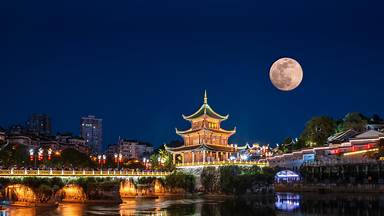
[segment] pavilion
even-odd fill
[[[176,129],[176,133],[182,137],[184,141],[184,145],[177,147],[171,147],[165,146],[165,149],[173,155],[173,163],[176,164],[176,157],[181,156],[181,163],[198,163],[227,161],[232,153],[236,153],[238,150],[235,145],[229,145],[228,142],[229,137],[236,133],[236,128],[229,130],[222,129],[220,125],[222,121],[228,119],[228,115],[224,116],[217,113],[208,105],[208,100],[206,91],[205,91],[203,104],[194,114],[187,116],[183,115],[183,118],[191,123],[191,128],[183,131]]]

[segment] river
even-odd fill
[[[203,215],[211,215],[215,216],[224,215],[255,215],[259,216],[266,215],[288,215],[297,216],[306,215],[321,216],[346,215],[350,216],[357,215],[384,215],[384,195],[372,194],[365,195],[341,194],[305,194],[279,193],[275,196],[271,196],[239,198],[220,198],[216,197],[204,198],[170,198],[127,200],[121,204],[90,204],[64,203],[55,208],[49,207],[9,207],[0,213],[0,215],[35,216],[57,216],[62,215],[66,216],[99,215]]]

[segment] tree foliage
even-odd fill
[[[368,122],[366,118],[361,113],[355,112],[351,112],[353,113],[349,113],[343,118],[342,129],[345,130],[352,129],[359,132],[363,131],[365,127]]]
[[[327,138],[333,134],[334,134],[336,127],[334,120],[326,116],[321,116],[319,117],[314,117],[308,121],[305,128],[300,137],[301,144],[304,144],[305,147],[309,147],[322,146],[326,144]]]
[[[286,137],[281,143],[278,148],[279,152],[282,153],[287,153],[292,151],[294,143],[293,139],[290,137]]]
[[[207,192],[215,192],[219,190],[219,173],[216,169],[215,167],[204,167],[201,173],[200,179],[201,181],[201,183],[206,193]]]
[[[61,160],[62,164],[66,167],[74,167],[81,168],[90,167],[94,167],[95,165],[93,161],[91,160],[89,156],[84,153],[78,151],[72,148],[67,148],[61,152]]]
[[[204,168],[201,174],[201,182],[203,187],[206,192],[219,192],[227,194],[243,194],[249,189],[255,186],[266,185],[271,185],[273,182],[275,173],[275,169],[264,167],[266,168],[261,168],[258,166],[247,167],[231,166],[224,166],[217,169],[210,167]]]
[[[20,144],[12,145],[10,144],[0,151],[0,155],[1,165],[6,166],[11,166],[15,165],[22,166],[27,166],[29,163],[29,159],[28,148],[24,145],[18,145]]]
[[[155,151],[155,153],[150,156],[150,161],[152,165],[152,169],[157,170],[170,171],[174,170],[174,168],[172,156],[168,151],[166,151],[164,146],[163,144],[160,148]]]
[[[165,185],[170,188],[181,188],[189,192],[193,192],[195,187],[195,178],[193,175],[184,173],[182,172],[173,172],[173,173],[165,177]]]

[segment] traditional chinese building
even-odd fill
[[[232,130],[226,130],[221,128],[221,122],[227,119],[228,115],[224,116],[217,113],[208,105],[208,100],[206,92],[205,92],[203,105],[194,113],[188,116],[183,115],[183,118],[191,123],[191,128],[183,131],[176,129],[176,133],[182,137],[184,141],[183,145],[179,147],[171,147],[165,146],[166,150],[170,152],[173,156],[173,162],[176,163],[176,157],[181,156],[182,163],[208,162],[223,161],[228,160],[231,154],[237,151],[236,147],[228,144],[228,138],[236,132],[236,128]]]

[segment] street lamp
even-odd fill
[[[34,149],[30,148],[32,149],[29,149],[30,161],[33,161],[34,159]]]
[[[117,169],[119,169],[119,165],[122,160],[122,155],[120,152],[119,154],[115,153],[114,156],[115,162],[117,165]]]
[[[114,160],[117,165],[118,162],[118,154],[116,153],[114,153]]]
[[[107,164],[106,163],[106,155],[104,154],[102,155],[103,161],[103,165]]]
[[[41,148],[40,147],[37,153],[37,158],[35,155],[35,150],[36,149],[32,148],[30,150],[29,148],[30,161],[34,161],[34,165],[35,169],[37,166],[37,160],[41,161],[43,156],[42,157],[43,153],[43,149]]]
[[[101,160],[102,156],[100,155],[97,156],[99,166],[101,167],[102,160],[101,162]]]
[[[147,169],[147,160],[144,156],[143,161],[145,169]]]
[[[43,149],[41,148],[39,148],[38,153],[38,160],[41,161],[43,160]]]
[[[120,152],[118,155],[118,168],[119,170],[119,165],[122,161],[122,155]]]
[[[52,150],[50,147],[47,152],[48,152],[48,160],[51,160]]]

